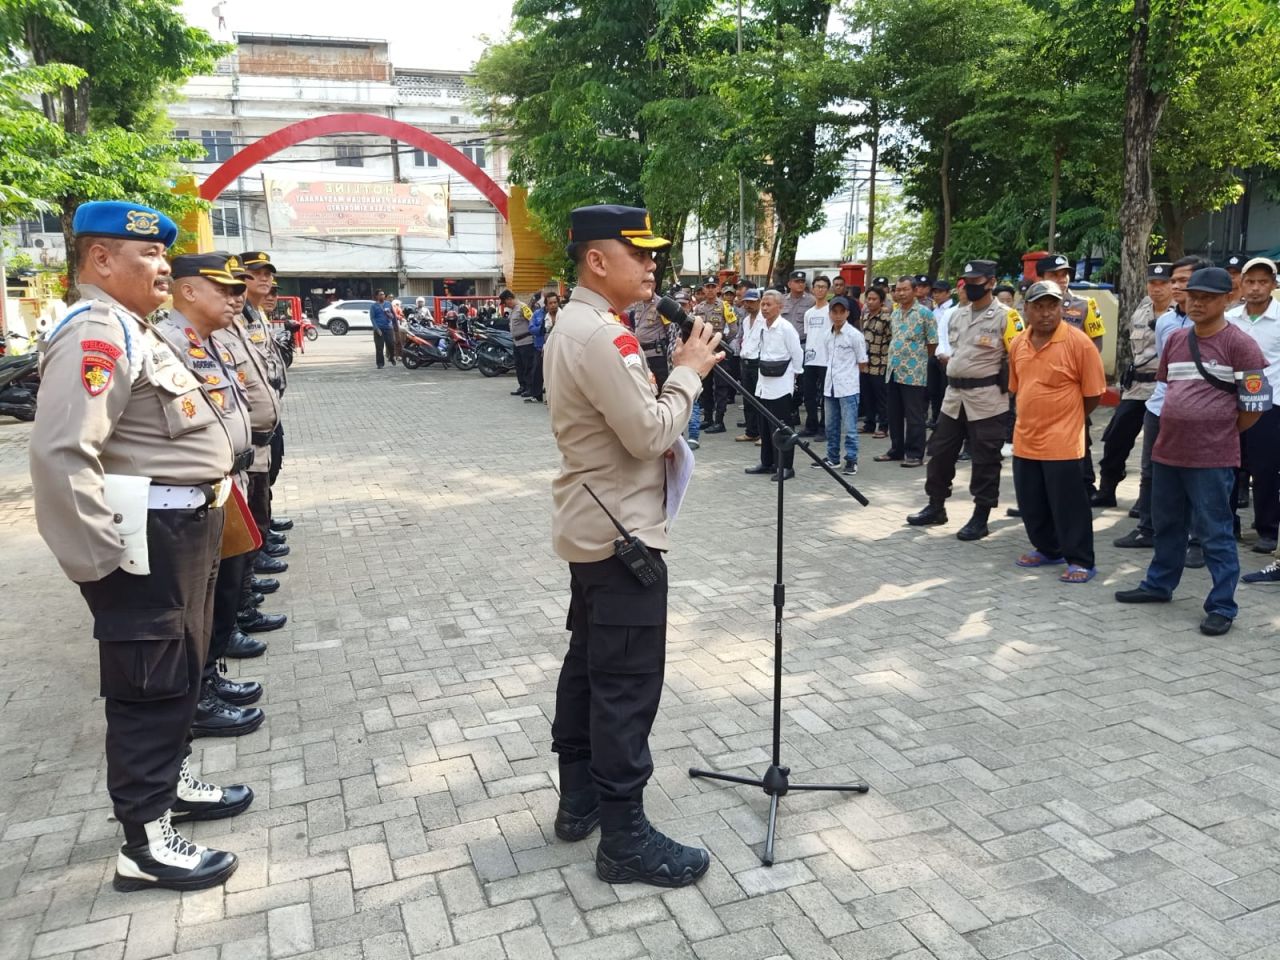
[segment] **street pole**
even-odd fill
[[[743,175],[739,170],[738,175],[739,199],[739,247],[740,269],[739,279],[745,278],[747,270],[745,227],[745,183]],[[743,53],[742,0],[738,0],[737,7],[737,54],[740,59]]]
[[[0,222],[0,339],[8,333],[7,320],[7,272],[5,256],[5,245],[4,226]]]

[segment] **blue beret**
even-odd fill
[[[122,201],[95,201],[82,204],[76,209],[73,220],[73,232],[75,236],[90,235],[148,242],[160,242],[168,249],[176,239],[178,234],[177,224],[163,213],[144,205]]]

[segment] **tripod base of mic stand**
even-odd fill
[[[867,793],[869,789],[868,785],[860,783],[844,784],[801,784],[789,782],[789,768],[774,764],[769,767],[763,777],[758,779],[692,768],[688,771],[690,777],[709,779],[757,787],[770,797],[769,818],[764,850],[760,860],[764,866],[773,866],[777,816],[780,799],[790,791],[800,790],[809,791]]]

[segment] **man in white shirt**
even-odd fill
[[[827,299],[830,287],[829,278],[820,275],[812,281],[812,292],[815,302],[803,315],[803,330],[802,345],[804,353],[804,368],[802,384],[802,392],[805,411],[805,420],[799,435],[807,438],[821,435],[823,414],[822,405],[822,386],[826,372],[826,343],[830,325]]]
[[[793,427],[796,421],[793,397],[796,377],[803,371],[804,356],[797,330],[781,316],[783,296],[775,290],[765,290],[761,296],[761,311],[765,321],[756,328],[754,339],[758,341],[759,374],[755,394],[769,411],[785,424]],[[762,423],[761,463],[745,469],[746,474],[774,474],[773,479],[777,481],[779,473],[775,473],[775,448],[770,436],[771,432],[769,423]],[[780,475],[784,479],[794,478],[794,447],[783,451]]]
[[[830,330],[824,336],[827,359],[823,388],[826,427],[827,455],[825,463],[833,468],[840,465],[840,435],[843,428],[845,436],[844,474],[857,475],[858,437],[857,424],[861,374],[867,370],[869,360],[866,341],[861,332],[847,322],[852,307],[847,297],[836,297],[829,305]]]
[[[928,366],[928,378],[929,414],[927,427],[933,429],[937,424],[947,385],[945,370],[945,358],[950,356],[951,352],[948,337],[948,315],[956,303],[952,298],[950,282],[940,278],[931,282],[930,287],[935,304],[933,311],[938,333],[938,347]]]
[[[1251,428],[1241,434],[1241,468],[1237,483],[1246,475],[1253,479],[1254,527],[1259,536],[1252,550],[1259,553],[1271,553],[1277,550],[1277,528],[1280,523],[1280,408],[1272,405]],[[1228,321],[1248,334],[1258,345],[1266,360],[1265,376],[1273,397],[1280,394],[1280,304],[1271,296],[1276,286],[1276,263],[1264,257],[1254,257],[1244,264],[1240,282],[1244,303],[1228,311],[1226,317]]]
[[[741,381],[745,389],[754,396],[758,378],[760,341],[758,328],[763,326],[764,320],[760,312],[761,290],[752,288],[744,291],[742,297],[743,315],[739,325],[741,329],[739,353]],[[760,416],[750,403],[744,401],[744,433],[735,437],[736,442],[760,442],[761,433]]]

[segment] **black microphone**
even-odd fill
[[[685,312],[675,299],[668,297],[664,297],[659,300],[657,308],[659,314],[670,323],[678,324],[681,329],[681,341],[687,341],[692,334],[693,321]]]

